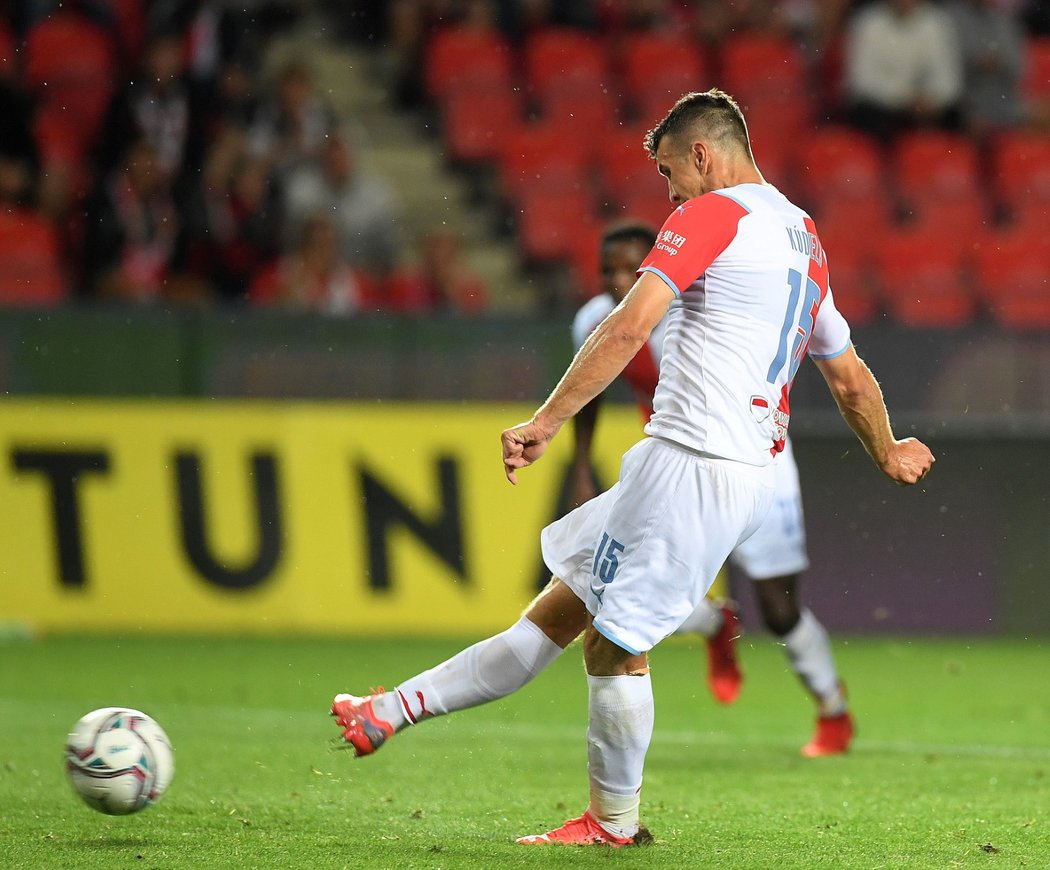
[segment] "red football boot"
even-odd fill
[[[713,696],[719,703],[729,704],[735,701],[740,693],[743,680],[743,675],[737,662],[735,644],[741,633],[740,623],[737,606],[734,602],[725,602],[720,609],[723,615],[723,624],[719,631],[707,641],[708,651],[708,685]]]
[[[848,751],[854,735],[854,724],[850,712],[846,711],[838,715],[818,717],[816,733],[809,743],[801,748],[801,754],[806,757],[819,757],[842,754]]]
[[[652,841],[652,835],[644,826],[632,837],[619,837],[608,832],[599,825],[588,810],[581,817],[568,820],[560,827],[543,834],[524,836],[516,840],[517,844],[530,845],[545,845],[552,844],[585,846],[586,845],[601,845],[615,848],[638,845],[649,845]]]
[[[393,726],[376,715],[372,702],[376,695],[359,697],[348,694],[338,694],[332,704],[331,712],[340,727],[344,729],[343,738],[353,746],[355,756],[359,757],[375,753],[394,733]],[[376,694],[384,694],[381,688]]]

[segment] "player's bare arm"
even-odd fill
[[[661,278],[646,271],[638,280],[624,299],[594,331],[579,350],[562,379],[531,420],[505,430],[501,436],[506,477],[513,484],[517,483],[516,470],[531,464],[542,456],[551,440],[566,422],[588,403],[605,390],[636,354],[665,314],[674,294]]]
[[[898,440],[894,437],[881,390],[869,368],[857,355],[851,344],[844,353],[834,358],[815,360],[845,420],[860,440],[879,469],[891,479],[902,485],[916,484],[927,474],[936,460],[925,444],[914,438]]]

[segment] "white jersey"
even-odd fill
[[[849,326],[835,307],[829,284],[827,261],[812,219],[769,184],[744,184],[706,194],[681,205],[667,218],[655,245],[638,271],[652,271],[666,282],[676,296],[669,311],[653,415],[645,431],[703,453],[755,465],[767,465],[783,447],[790,416],[788,394],[799,363],[806,352],[819,359],[837,356],[850,346]]]

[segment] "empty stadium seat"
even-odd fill
[[[665,189],[666,184],[656,171],[655,165],[643,145],[645,130],[639,127],[620,127],[608,134],[602,141],[597,161],[601,186],[606,195],[615,197],[617,192],[636,184],[651,184],[660,189]]]
[[[941,199],[958,194],[968,194],[979,188],[977,153],[971,140],[960,134],[931,131],[917,131],[902,135],[893,147],[895,175],[902,194],[908,200],[930,197]]]
[[[899,323],[906,326],[948,328],[965,325],[972,320],[977,305],[966,281],[963,252],[944,235],[928,228],[916,229],[905,228],[889,233],[879,244],[876,259],[881,297],[887,309]]]
[[[454,92],[479,86],[500,86],[510,90],[513,73],[513,54],[510,47],[498,31],[461,26],[440,29],[430,40],[424,53],[424,77],[428,93],[439,102],[447,100]]]
[[[885,184],[882,153],[877,142],[864,133],[846,127],[824,127],[807,140],[799,156],[799,167],[807,201],[822,203],[836,198],[861,199],[883,195]]]
[[[1028,38],[1027,44],[1027,59],[1024,76],[1022,82],[1022,93],[1025,98],[1034,102],[1045,102],[1050,101],[1050,37],[1046,36]]]
[[[800,52],[793,40],[769,34],[748,33],[729,37],[722,47],[721,62],[724,87],[744,108],[746,113],[751,103],[756,100],[801,95],[809,93]]]
[[[1050,329],[1050,246],[1045,229],[1033,226],[1013,228],[985,236],[976,250],[976,273],[979,298],[995,320],[1008,328],[1024,330],[1039,330]]]
[[[705,53],[697,43],[673,34],[658,32],[645,32],[629,35],[622,46],[622,73],[625,97],[639,118],[651,124],[664,115],[678,98],[687,92],[705,90],[710,86],[709,63]]]
[[[549,89],[539,104],[544,120],[560,128],[566,136],[577,136],[583,138],[593,155],[601,152],[606,134],[617,127],[618,101],[609,93],[608,89],[597,83],[588,81],[571,81]]]
[[[462,89],[450,95],[443,105],[442,115],[444,140],[449,156],[457,162],[470,163],[494,161],[503,153],[507,143],[523,125],[521,100],[518,94],[497,85]]]
[[[43,108],[48,108],[62,117],[64,122],[89,146],[95,140],[105,116],[114,90],[115,53],[108,35],[88,19],[74,12],[58,12],[34,25],[26,38],[24,79],[29,89],[34,92]]]
[[[54,227],[40,215],[30,210],[0,211],[0,305],[55,305],[65,300],[66,287],[60,268],[60,248]]]
[[[1016,132],[1002,135],[995,144],[995,177],[996,189],[1001,201],[1013,213],[1018,215],[1029,210],[1044,208],[1050,204],[1050,135]]]
[[[620,198],[621,207],[613,212],[613,219],[633,219],[638,220],[660,229],[676,206],[669,199],[666,185],[660,184],[659,179],[654,179],[655,183],[628,188]]]
[[[530,92],[541,102],[549,91],[558,89],[569,85],[592,84],[598,87],[609,84],[610,78],[609,67],[602,43],[596,38],[584,32],[570,28],[551,27],[534,32],[527,37],[523,50],[524,67],[527,85]]]
[[[927,228],[938,233],[950,243],[957,245],[964,251],[973,245],[980,236],[989,230],[993,223],[991,211],[982,192],[976,189],[972,189],[941,197],[929,196],[913,199],[909,205],[909,223],[918,228]]]
[[[587,228],[597,223],[590,195],[578,190],[526,190],[516,201],[516,220],[520,245],[526,260],[546,262],[571,259],[574,253],[577,236]]]
[[[545,190],[560,191],[586,188],[590,190],[589,169],[589,147],[581,137],[567,136],[559,125],[541,122],[524,125],[507,138],[499,160],[499,173],[504,192],[513,201],[526,190]]]
[[[871,323],[879,313],[880,308],[876,286],[872,279],[874,252],[879,242],[878,237],[863,236],[847,226],[838,226],[833,229],[817,229],[822,245],[827,253],[831,286],[836,307],[852,326],[861,326]]]

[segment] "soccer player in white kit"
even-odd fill
[[[767,628],[780,639],[791,666],[818,705],[816,732],[800,751],[809,758],[843,753],[849,748],[854,728],[832,654],[828,633],[808,608],[799,608],[797,593],[798,577],[808,566],[799,476],[789,438],[774,465],[776,494],[771,509],[755,533],[734,550],[729,560],[754,581],[760,610]],[[657,241],[656,233],[644,224],[620,222],[608,228],[600,241],[599,254],[602,292],[585,303],[578,311],[572,323],[572,338],[576,350],[626,295],[636,278],[638,267]],[[677,630],[675,634],[699,634],[706,638],[708,650],[707,680],[712,694],[721,703],[730,703],[738,697],[743,677],[734,652],[740,623],[732,601],[718,606],[705,597]],[[574,455],[570,475],[569,506],[575,508],[597,495],[591,460],[591,447],[602,403],[601,393],[574,416]],[[663,319],[619,376],[630,386],[644,423],[652,416],[667,317]]]
[[[642,772],[655,718],[646,652],[692,614],[730,552],[759,526],[773,499],[773,459],[783,448],[789,420],[788,393],[796,368],[807,351],[816,361],[843,415],[881,471],[899,484],[917,484],[935,461],[927,447],[914,438],[895,440],[877,381],[856,354],[830,292],[826,259],[811,219],[765,182],[753,161],[743,117],[735,101],[719,90],[684,95],[645,140],[677,208],[669,217],[631,292],[588,338],[558,385],[532,418],[501,433],[505,474],[514,485],[519,471],[539,459],[561,427],[620,374],[671,307],[649,435],[625,454],[617,484],[542,531],[543,557],[556,578],[513,626],[383,693],[368,696],[336,695],[331,712],[357,755],[371,754],[401,729],[427,718],[489,701],[520,688],[551,662],[582,629],[589,696],[587,741],[590,802],[585,813],[548,832],[518,839],[523,844],[633,845],[652,838],[639,822]]]

